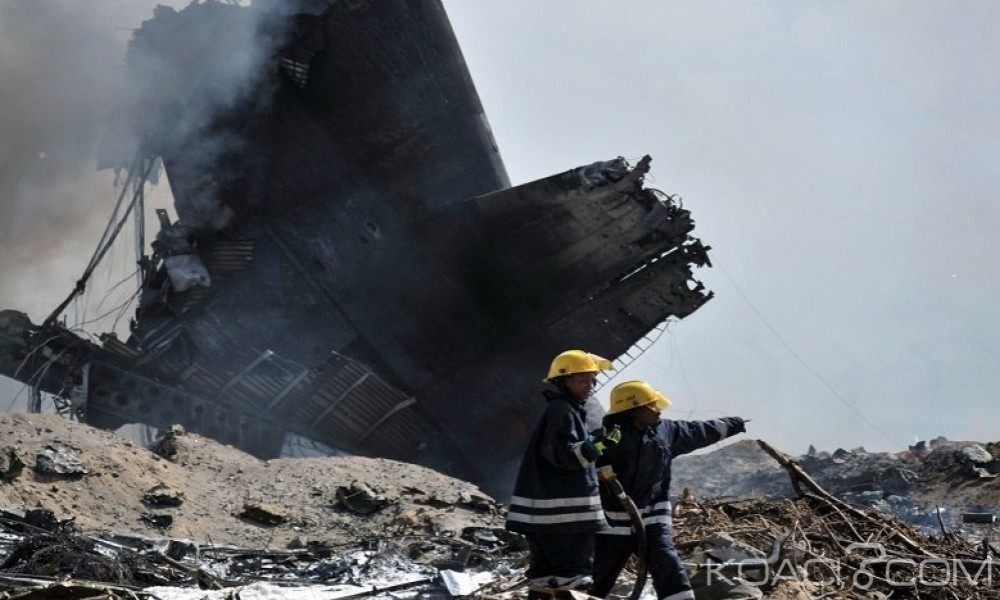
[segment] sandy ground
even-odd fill
[[[25,466],[0,484],[0,509],[20,512],[37,508],[50,509],[60,520],[72,520],[87,533],[103,532],[188,539],[199,542],[254,548],[285,548],[291,543],[351,544],[364,539],[408,535],[460,535],[465,528],[502,528],[501,508],[475,486],[419,466],[389,460],[352,457],[296,458],[262,461],[239,450],[191,433],[176,436],[168,459],[124,437],[49,414],[10,414],[0,414],[0,450],[7,458],[15,454]],[[63,449],[63,455],[78,458],[86,474],[68,475],[37,472],[38,456],[47,449]],[[261,505],[284,523],[267,524],[246,515],[247,505]],[[163,506],[143,500],[149,495],[180,499],[180,506]],[[158,516],[173,517],[170,526],[156,527],[146,520]]]

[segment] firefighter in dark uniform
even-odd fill
[[[601,504],[594,462],[606,446],[614,442],[601,435],[596,437],[588,432],[584,404],[594,390],[597,373],[612,366],[607,359],[579,350],[570,350],[559,355],[553,360],[545,381],[552,386],[542,392],[548,405],[532,434],[521,463],[507,517],[506,528],[524,535],[528,543],[530,556],[526,575],[529,581],[529,598],[545,598],[556,589],[586,591],[591,585],[595,532],[607,526]]]
[[[610,466],[627,494],[634,502],[642,515],[646,540],[646,562],[657,596],[661,600],[685,600],[694,598],[688,575],[673,544],[669,491],[673,458],[710,445],[737,433],[745,432],[745,420],[736,416],[704,421],[682,421],[660,420],[660,414],[672,401],[644,381],[629,381],[618,385],[611,392],[609,412],[604,418],[604,428],[621,427],[620,443],[607,449],[597,462],[599,467]],[[611,591],[620,572],[637,547],[631,532],[631,521],[620,501],[607,490],[602,488],[601,497],[609,527],[596,535],[593,595],[604,597]]]

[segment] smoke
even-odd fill
[[[102,165],[127,166],[142,136],[159,135],[163,150],[197,137],[199,128],[210,121],[215,111],[232,106],[248,90],[249,80],[263,56],[253,21],[261,11],[243,10],[211,0],[199,3],[186,0],[0,0],[0,123],[0,307],[26,311],[35,322],[45,318],[70,292],[92,253],[117,199],[113,170],[97,171],[99,152]],[[210,9],[199,12],[225,12],[235,15],[236,26],[217,32],[204,25],[194,28],[188,40],[156,35],[162,27],[153,27],[185,15],[186,25],[191,25],[194,4]],[[108,272],[88,283],[89,294],[101,294],[93,288],[109,287],[135,269],[135,248],[127,248],[131,237],[124,231],[119,245],[109,257]],[[155,52],[159,47],[202,50],[214,40],[217,60],[202,62],[197,55],[187,64],[202,71],[193,74],[170,62],[156,63]],[[165,181],[153,189],[151,203],[167,205],[173,201]],[[134,32],[155,14],[158,18],[141,45],[131,41]],[[206,147],[222,146],[222,140],[202,139]],[[139,58],[126,64],[126,55]]]
[[[169,165],[177,212],[185,226],[198,230],[213,230],[226,221],[222,216],[230,210],[222,206],[214,190],[239,176],[239,169],[219,168],[227,158],[237,160],[247,155],[239,129],[269,108],[277,66],[273,50],[283,40],[287,18],[269,18],[272,13],[215,2],[188,5],[181,11],[158,6],[154,19],[146,22],[130,43],[126,70],[127,86],[114,122],[114,134],[103,141],[100,158],[103,165],[122,166],[129,164],[138,149],[160,155]]]
[[[199,127],[211,121],[214,112],[234,105],[249,88],[248,79],[264,56],[254,21],[261,11],[239,11],[231,4],[205,0],[0,0],[0,163],[0,308],[24,311],[38,324],[68,295],[85,268],[117,201],[114,169],[98,170],[99,157],[104,166],[127,166],[141,138],[164,131],[163,145],[198,137]],[[86,293],[67,309],[67,324],[95,332],[123,329],[133,309],[126,303],[136,286],[128,277],[135,272],[135,237],[126,230],[89,282]],[[127,56],[138,56],[132,34],[155,15],[169,19],[195,5],[239,15],[237,26],[221,32],[202,26],[191,33],[191,39],[150,37],[145,41],[168,48],[209,47],[214,39],[217,59],[195,74],[196,86],[190,86],[193,74],[170,64],[149,62],[155,52],[127,64]],[[172,207],[173,199],[165,179],[147,193],[147,231],[155,225],[152,207]],[[0,398],[13,398],[17,387],[0,376]],[[222,140],[203,139],[204,146],[222,146]],[[152,104],[169,109],[166,114],[150,110]]]
[[[80,2],[75,0],[0,0],[0,104],[4,109],[0,114],[0,307],[24,310],[36,321],[43,319],[69,292],[85,266],[114,204],[113,173],[97,171],[95,153],[105,119],[120,85],[126,43],[133,29],[151,15],[155,1],[111,0]]]

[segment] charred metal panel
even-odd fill
[[[144,289],[131,340],[72,344],[66,331],[49,332],[69,354],[45,384],[54,391],[90,364],[87,418],[103,427],[134,420],[165,426],[173,421],[266,457],[276,454],[285,430],[343,450],[416,462],[474,481],[499,497],[507,494],[524,442],[543,407],[538,390],[551,356],[574,347],[617,358],[668,318],[689,315],[712,296],[692,276],[692,268],[709,264],[689,212],[667,195],[644,187],[649,157],[632,166],[620,159],[599,162],[511,188],[459,48],[439,0],[362,1],[283,4],[276,14],[214,3],[192,4],[180,11],[163,8],[137,32],[130,51],[130,78],[137,90],[158,90],[123,115],[139,114],[155,123],[138,145],[161,156],[177,202],[178,223],[165,220],[153,255],[144,265]],[[183,120],[187,110],[211,92],[217,63],[230,57],[217,39],[238,39],[245,27],[257,27],[270,54],[249,80],[251,93],[225,104],[193,128]],[[177,255],[206,271],[183,290],[171,283],[165,261]],[[34,331],[23,340],[0,338],[10,364],[36,351],[44,332]],[[158,75],[190,72],[166,90]]]
[[[689,235],[694,225],[688,212],[661,193],[641,186],[650,161],[647,156],[633,170],[622,161],[606,161],[470,200],[463,207],[462,227],[479,231],[478,245],[466,245],[470,286],[477,290],[480,309],[488,313],[503,335],[478,337],[479,347],[446,375],[417,390],[418,397],[460,399],[467,390],[488,390],[486,404],[468,410],[456,402],[435,402],[428,408],[457,446],[483,449],[480,469],[501,481],[511,478],[522,447],[510,441],[525,439],[542,407],[536,391],[550,357],[567,348],[581,347],[609,357],[618,357],[665,319],[689,315],[712,296],[692,277],[692,267],[707,264],[706,248]],[[594,179],[593,170],[604,171],[605,176]]]
[[[84,368],[95,345],[62,327],[47,329],[36,327],[24,312],[12,310],[0,310],[0,374],[19,380],[34,389],[45,391],[68,400],[83,380]]]
[[[191,426],[193,431],[238,447],[258,456],[272,456],[283,442],[285,429],[260,418],[246,410],[219,402],[208,401],[202,397],[143,376],[133,369],[125,369],[108,363],[93,362],[90,373],[91,387],[88,393],[87,422],[99,427],[116,428],[131,422],[140,422],[164,429],[176,424]]]

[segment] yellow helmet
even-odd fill
[[[612,365],[611,361],[599,356],[580,350],[569,350],[560,354],[553,359],[547,376],[544,382],[549,382],[558,377],[570,375],[577,373],[595,373],[605,370],[610,369]]]
[[[667,397],[644,381],[633,380],[624,382],[615,386],[612,390],[610,396],[610,405],[608,415],[622,412],[633,408],[652,404],[655,411],[662,411],[672,404]]]

